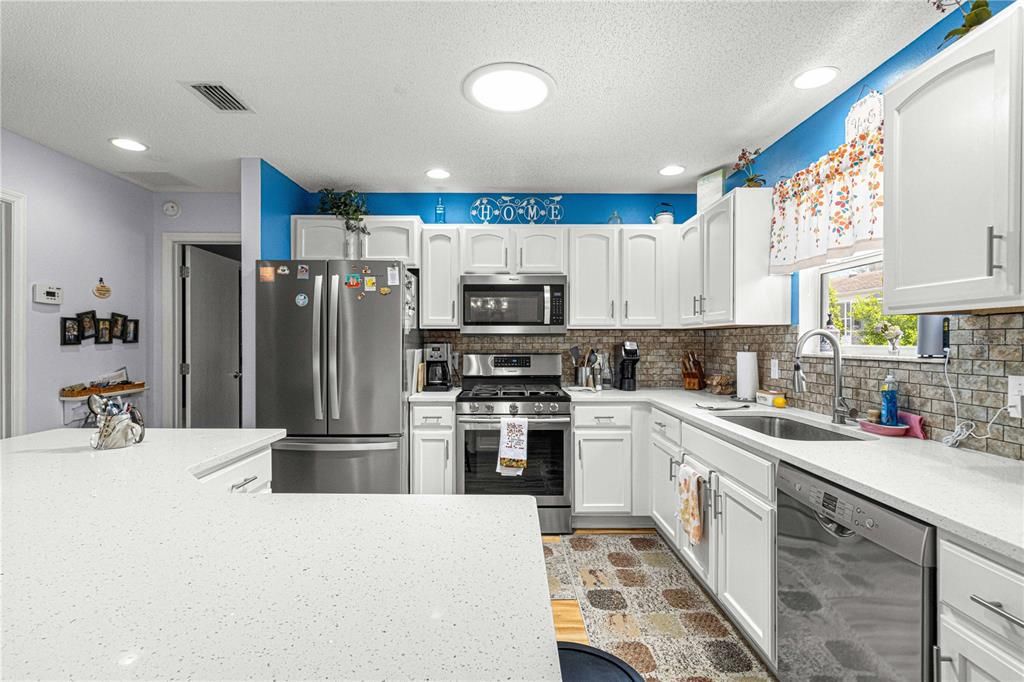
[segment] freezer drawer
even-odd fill
[[[408,493],[408,455],[404,439],[397,437],[377,438],[327,438],[285,439],[274,444],[272,456],[273,493],[324,493],[395,494]]]

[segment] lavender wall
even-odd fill
[[[27,308],[27,381],[26,430],[30,432],[61,426],[61,408],[56,396],[60,387],[126,366],[131,377],[149,379],[153,336],[150,291],[151,244],[153,225],[151,192],[3,129],[0,133],[0,185],[26,195],[27,265],[29,291],[32,283],[54,284],[64,288],[64,303],[60,307],[21,301]],[[94,308],[101,317],[115,311],[140,319],[140,343],[95,346],[91,340],[79,346],[59,346],[59,318]],[[101,275],[114,291],[108,300],[95,299],[90,290]]]

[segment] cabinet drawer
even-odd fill
[[[772,462],[747,452],[731,444],[685,423],[681,424],[682,444],[685,452],[692,452],[706,462],[710,468],[726,474],[731,478],[770,501],[775,499],[774,476],[774,466]]]
[[[656,408],[652,408],[651,423],[651,431],[661,436],[670,442],[677,445],[681,444],[681,428],[682,424],[680,419],[670,415]]]
[[[225,467],[215,470],[210,473],[199,478],[204,490],[219,493],[247,493],[266,492],[270,491],[272,469],[272,456],[270,447]]]
[[[1018,645],[1024,644],[1024,627],[1016,626],[1011,620],[976,601],[972,596],[985,601],[1019,619],[1024,619],[1024,575],[993,562],[965,548],[941,539],[938,548],[938,589],[940,601],[966,615],[993,632]]]
[[[627,428],[631,426],[631,407],[622,405],[614,406],[584,405],[578,405],[574,407],[575,427],[608,427]]]
[[[424,405],[420,406],[413,406],[412,411],[412,427],[437,426],[452,427],[454,420],[454,411],[452,407],[441,405],[437,406],[431,405]]]

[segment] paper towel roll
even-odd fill
[[[743,400],[755,400],[756,396],[756,392],[759,387],[757,356],[756,352],[742,351],[744,352],[737,352],[736,373],[736,377],[737,397]]]

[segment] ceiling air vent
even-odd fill
[[[220,111],[242,112],[251,111],[240,99],[229,90],[221,84],[217,83],[203,82],[191,83],[187,86],[205,100],[214,108]]]

